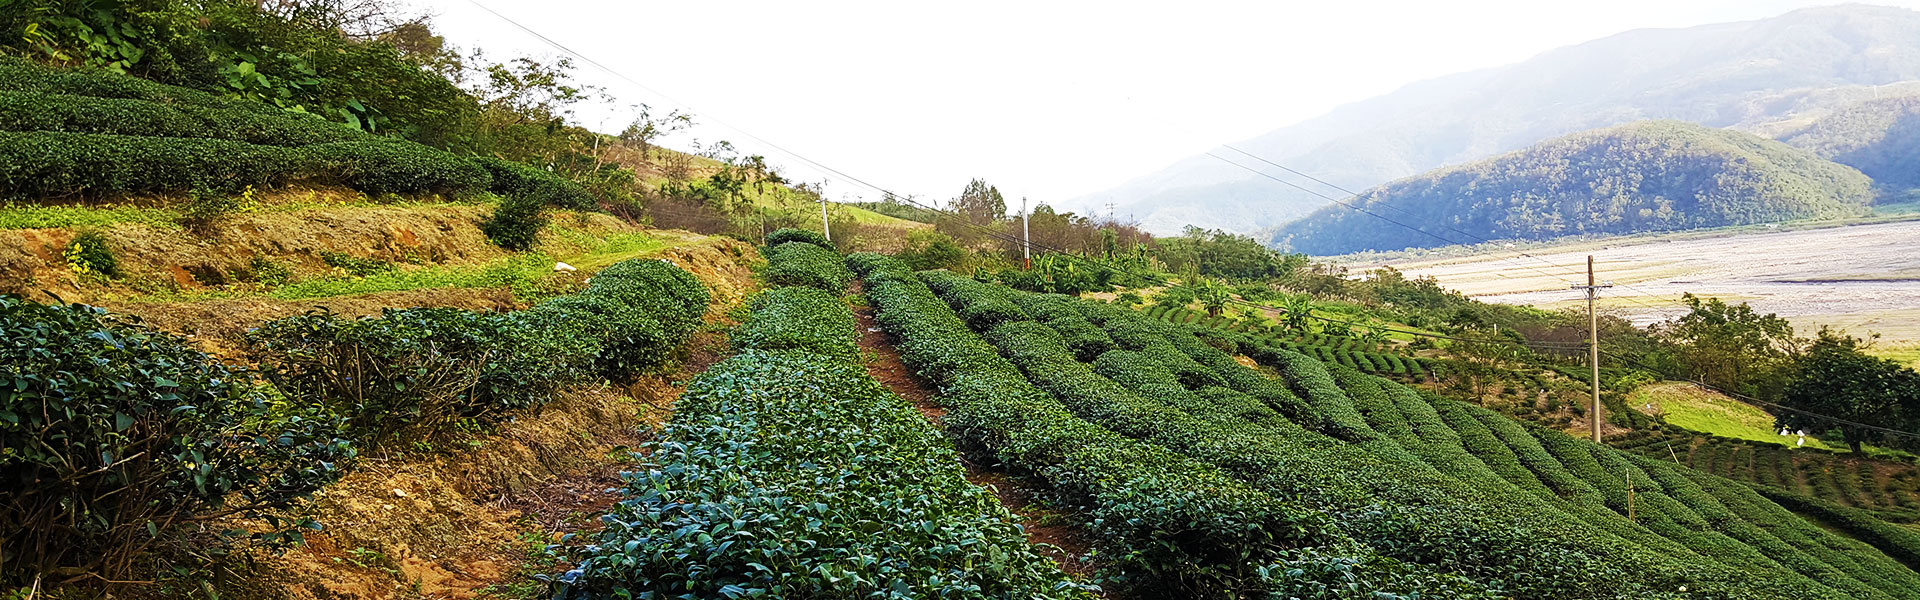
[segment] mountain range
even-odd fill
[[[1799,10],[1769,19],[1674,29],[1641,29],[1554,50],[1513,65],[1468,72],[1411,84],[1389,94],[1341,107],[1325,115],[1230,145],[1349,190],[1363,190],[1448,165],[1460,165],[1577,132],[1649,120],[1672,120],[1810,141],[1823,134],[1814,126],[1843,108],[1888,95],[1920,91],[1920,11],[1878,6],[1846,5]],[[1326,197],[1287,187],[1206,155],[1189,158],[1109,190],[1060,203],[1069,210],[1111,203],[1156,233],[1174,233],[1189,225],[1251,234],[1271,231],[1348,195],[1223,149],[1218,154],[1319,191]],[[1845,143],[1829,142],[1814,153],[1844,162]]]

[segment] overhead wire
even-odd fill
[[[568,47],[537,31],[475,0],[468,0],[472,4],[560,52],[676,105],[692,114],[699,114],[709,121],[735,131],[746,137],[829,175],[858,186],[876,191],[938,214],[953,216],[952,212],[922,203],[907,195],[898,194],[819,162],[760,137],[742,128],[730,124],[708,113],[702,113],[693,107]],[[1549,342],[1534,342],[1516,343],[1509,340],[1478,340],[1363,323],[1350,322],[1309,313],[1305,317],[1323,321],[1379,331],[1464,342],[1492,342],[1531,348],[1568,349],[1573,347]],[[1024,243],[1072,260],[1138,279],[1171,286],[1176,284],[1159,277],[1119,270],[1111,266],[1077,256],[1068,251],[1025,240]],[[984,231],[988,236],[1008,242],[1022,243],[1018,237],[961,219],[965,225]],[[1285,309],[1229,298],[1230,303],[1242,306],[1288,313]],[[1301,187],[1235,163],[1235,165],[1294,187]],[[1373,216],[1391,221],[1377,214]]]

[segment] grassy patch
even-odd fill
[[[0,206],[0,230],[99,227],[122,223],[140,223],[163,229],[179,229],[175,221],[181,216],[177,210],[162,208],[148,208],[128,206],[58,206],[10,205]]]
[[[214,299],[257,297],[291,300],[434,288],[478,288],[507,287],[512,289],[516,299],[531,302],[552,294],[543,283],[553,272],[552,268],[556,260],[567,262],[585,272],[592,272],[611,264],[672,246],[673,241],[641,233],[625,233],[594,239],[581,252],[557,259],[546,252],[529,252],[479,264],[457,265],[435,265],[411,268],[396,265],[391,269],[365,269],[358,275],[347,274],[296,281],[273,288],[241,287],[189,292],[159,292],[131,298],[135,302],[185,302]],[[566,235],[588,235],[575,231]]]
[[[1663,413],[1668,424],[1718,436],[1779,444],[1790,447],[1795,446],[1796,436],[1780,436],[1772,415],[1754,406],[1683,383],[1670,382],[1646,386],[1635,391],[1631,398],[1632,405],[1640,409],[1650,404]],[[1844,446],[1837,448],[1808,435],[1807,447],[1844,450]]]

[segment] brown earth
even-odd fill
[[[963,455],[962,459],[968,481],[991,492],[999,502],[1017,517],[1030,542],[1036,544],[1041,553],[1054,561],[1073,578],[1085,580],[1095,575],[1101,565],[1097,558],[1093,558],[1093,537],[1084,528],[1072,523],[1066,515],[1044,505],[1038,492],[1039,487],[977,461],[969,460]],[[855,312],[861,336],[860,347],[870,355],[864,363],[869,374],[893,392],[910,401],[918,411],[935,424],[941,424],[947,411],[938,404],[935,391],[903,362],[897,349],[875,321],[873,308],[861,305]],[[852,292],[858,293],[861,283],[855,281]],[[1116,597],[1103,592],[1102,597]]]

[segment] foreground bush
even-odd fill
[[[120,579],[142,548],[178,541],[190,527],[229,515],[253,516],[290,505],[338,476],[338,462],[353,456],[332,419],[270,395],[246,372],[220,363],[169,334],[154,332],[83,305],[41,305],[13,296],[0,296],[0,381],[0,464],[0,582],[26,583],[30,571],[77,579],[87,573]],[[261,539],[281,540],[288,531],[259,532]]]
[[[835,252],[810,243],[796,241],[783,243],[773,248],[768,257],[768,265],[765,274],[768,283],[775,286],[802,286],[815,288],[833,294],[842,293],[853,279],[853,274],[842,262],[841,256]]]

